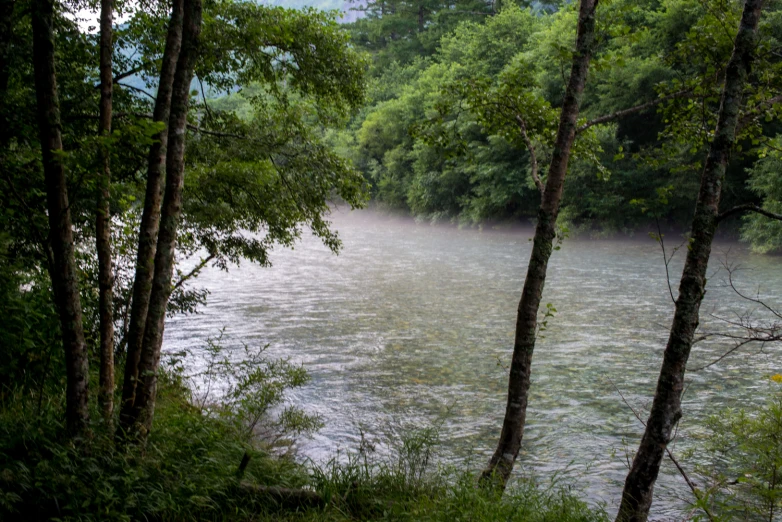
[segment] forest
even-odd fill
[[[776,350],[782,340],[779,264],[782,242],[782,4],[777,0],[581,0],[577,2],[508,0],[386,0],[262,2],[247,0],[0,0],[0,520],[512,520],[516,521],[779,520],[782,507],[782,370]],[[428,295],[406,257],[413,243],[423,252],[446,236],[464,245],[478,237],[479,265],[500,240],[513,245],[513,281],[501,288],[514,297],[498,335],[486,315],[482,337],[502,340],[501,354],[477,353],[502,380],[491,395],[491,427],[479,433],[470,465],[441,458],[438,447],[450,436],[444,420],[401,431],[379,446],[359,424],[354,447],[317,459],[297,454],[302,440],[315,437],[334,419],[312,405],[333,391],[314,388],[326,378],[297,357],[278,356],[284,328],[267,328],[277,298],[300,313],[287,319],[307,350],[320,355],[322,337],[307,337],[320,313],[332,313],[321,329],[363,326],[361,313],[340,315],[340,300],[357,303],[371,318],[357,350],[371,351],[375,337],[429,296],[422,328],[405,326],[403,343],[376,341],[386,348],[420,352],[418,342],[446,329],[454,369],[481,343],[463,340],[450,303]],[[616,328],[606,315],[564,332],[560,319],[592,297],[588,269],[569,283],[578,293],[553,305],[550,291],[569,275],[557,257],[573,245],[647,238],[666,279],[659,349],[630,355],[652,367],[630,401],[613,381],[609,400],[622,408],[625,426],[593,463],[616,462],[597,497],[553,471],[530,475],[539,441],[540,397],[566,404],[568,390],[545,388],[546,368],[562,337],[592,328],[631,348],[644,329]],[[393,302],[395,287],[375,296],[371,281],[321,300],[316,286],[333,293],[349,277],[347,267],[316,277],[303,293],[298,285],[331,265],[320,258],[265,294],[286,262],[300,263],[318,247],[331,258],[360,254],[360,268],[385,272],[379,279],[400,288],[397,271],[418,285],[396,309],[369,308],[368,300]],[[357,241],[338,215],[367,207],[377,216],[407,219],[401,242],[372,246],[370,235]],[[727,365],[740,354],[746,380],[763,383],[730,393],[751,395],[751,404],[728,401],[726,374],[691,373]],[[716,254],[723,244],[767,268],[750,292],[740,283],[741,268]],[[705,388],[728,408],[712,409],[690,430],[691,395]],[[365,371],[369,381],[398,373],[407,355],[400,353],[385,373],[338,363],[337,384]],[[450,276],[456,246],[425,259],[453,285],[466,275]],[[263,332],[237,344],[225,333],[255,323]],[[215,300],[225,325],[205,338],[197,322],[212,325]],[[608,376],[617,356],[606,343],[597,362]],[[655,487],[659,479],[677,484],[676,499],[667,501]],[[625,290],[624,308],[646,307],[638,290]],[[225,314],[232,297],[256,315]],[[744,308],[725,316],[717,308],[728,301]],[[419,244],[411,231],[437,231]],[[637,247],[621,247],[627,260],[636,259]],[[630,265],[631,276],[645,279],[641,266]],[[568,366],[587,365],[572,353]],[[631,284],[609,274],[620,289]]]

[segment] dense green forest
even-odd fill
[[[449,520],[587,521],[608,519],[601,506],[583,502],[571,489],[511,478],[524,436],[534,347],[557,308],[542,301],[550,256],[570,233],[607,234],[653,230],[659,243],[671,228],[687,232],[684,266],[673,318],[649,415],[622,493],[617,522],[648,519],[655,482],[677,428],[687,364],[697,331],[714,236],[739,234],[759,253],[782,249],[782,144],[779,124],[782,96],[782,4],[775,0],[629,0],[521,3],[510,0],[368,0],[345,4],[354,21],[340,24],[338,12],[279,2],[204,0],[72,2],[68,0],[0,0],[0,517],[9,520]],[[243,262],[269,266],[272,249],[292,247],[309,231],[334,254],[344,246],[327,216],[336,204],[359,209],[369,203],[421,219],[471,226],[515,223],[536,225],[514,332],[505,414],[494,455],[482,471],[439,468],[432,453],[437,430],[421,429],[403,435],[393,455],[372,459],[362,433],[361,447],[321,465],[297,461],[290,453],[296,438],[319,430],[322,419],[288,400],[288,392],[309,383],[306,369],[247,345],[239,355],[212,338],[199,354],[163,350],[166,318],[195,312],[206,304],[208,291],[192,284],[205,269],[230,270]],[[698,488],[678,464],[691,498],[688,515],[710,520],[773,520],[782,505],[782,400],[777,393],[752,413],[729,412],[711,422],[708,445],[718,463],[712,488]],[[779,311],[758,296],[740,296],[772,315],[772,323],[734,320],[736,347],[752,342],[767,346],[782,340]],[[73,15],[85,6],[100,12],[95,32]]]
[[[424,220],[449,221],[466,225],[508,221],[526,223],[535,217],[539,196],[530,174],[529,150],[513,113],[524,113],[541,172],[549,157],[554,128],[565,87],[576,5],[468,2],[422,2],[420,15],[404,2],[371,2],[364,18],[350,26],[353,42],[372,54],[367,102],[347,130],[336,133],[330,140],[362,172],[371,185],[373,199],[387,207],[408,212]],[[600,235],[651,229],[688,229],[705,149],[718,109],[719,74],[733,46],[725,27],[736,22],[740,5],[679,1],[627,2],[615,1],[603,6],[597,45],[581,110],[581,123],[614,115],[580,135],[565,192],[562,217],[571,230]],[[759,106],[743,124],[739,148],[726,177],[725,208],[750,201],[778,211],[779,167],[777,105]],[[739,229],[758,251],[773,251],[780,246],[779,224],[751,216],[727,228],[733,235]],[[774,54],[781,33],[777,15],[768,14],[760,26],[768,49],[763,66],[768,84],[756,88],[773,92]]]

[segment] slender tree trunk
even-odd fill
[[[109,146],[104,146],[101,151],[102,175],[99,180],[98,198],[96,213],[96,241],[98,257],[100,342],[99,402],[104,418],[110,423],[113,411],[114,381],[114,325],[113,302],[113,276],[111,242],[110,203],[110,187],[111,179]],[[111,133],[113,79],[112,74],[112,48],[113,0],[101,0],[100,29],[100,99],[99,134],[107,139]]]
[[[727,163],[733,146],[744,87],[754,58],[753,54],[756,47],[756,36],[763,0],[746,0],[732,55],[727,67],[717,126],[701,178],[701,184],[692,225],[692,233],[680,284],[673,321],[651,410],[643,437],[626,480],[617,518],[618,522],[646,522],[652,501],[654,486],[667,445],[670,441],[673,430],[681,416],[681,395],[683,391],[686,366],[699,320],[699,308],[705,292],[707,267],[714,235],[718,221],[720,196]]]
[[[154,267],[154,276],[138,371],[138,381],[134,405],[131,431],[143,441],[150,431],[156,400],[157,376],[161,350],[166,310],[171,292],[177,234],[181,213],[184,172],[184,158],[186,129],[191,85],[195,63],[199,49],[202,13],[202,0],[185,0],[181,51],[178,59],[173,86],[168,137],[168,151],[166,159],[166,181]]]
[[[172,7],[153,117],[154,122],[166,122],[166,127],[157,134],[148,154],[147,179],[146,192],[139,233],[139,242],[127,340],[127,352],[122,392],[119,435],[129,428],[133,418],[132,414],[138,376],[138,368],[152,285],[160,216],[160,209],[162,193],[163,167],[166,160],[166,149],[168,141],[168,124],[175,72],[182,44],[183,0],[174,0]]]
[[[4,154],[10,138],[10,132],[6,115],[7,108],[5,98],[8,85],[10,70],[10,60],[11,40],[13,33],[13,13],[15,4],[15,0],[0,0],[0,154]]]
[[[482,483],[493,482],[503,489],[509,478],[520,449],[524,430],[530,382],[532,357],[536,338],[537,316],[545,281],[548,261],[552,252],[556,224],[570,153],[575,137],[580,100],[586,81],[594,37],[597,0],[581,0],[579,14],[576,50],[562,108],[560,121],[544,192],[537,217],[537,223],[529,265],[518,310],[513,353],[509,378],[506,410],[502,430],[497,448],[481,478]]]
[[[0,0],[0,92],[6,92],[10,70],[9,66],[10,56],[10,43],[13,32],[13,13],[16,0]]]
[[[66,421],[69,432],[73,435],[80,435],[86,431],[88,420],[88,361],[82,323],[82,314],[74,254],[74,243],[65,173],[63,166],[58,155],[62,150],[61,128],[54,62],[54,41],[53,26],[54,0],[34,0],[32,4],[32,15],[34,70],[38,122],[47,197],[47,207],[50,230],[49,240],[54,257],[53,270],[51,274],[56,305],[59,316],[65,356],[67,382],[66,389]]]

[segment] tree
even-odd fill
[[[66,400],[66,420],[69,432],[73,435],[82,435],[85,431],[89,420],[88,405],[88,382],[89,376],[87,351],[82,322],[82,312],[74,252],[74,238],[65,172],[62,160],[63,151],[60,114],[56,82],[53,26],[54,12],[54,0],[36,0],[32,5],[32,17],[35,83],[38,119],[38,128],[43,164],[49,226],[49,241],[52,254],[52,264],[49,268],[58,313],[65,356],[67,381]]]
[[[480,20],[492,14],[493,4],[484,0],[368,0],[360,3],[360,7],[353,8],[363,13],[363,17],[351,24],[350,29],[357,44],[374,54],[376,65],[387,66],[395,61],[401,64],[407,64],[419,57],[430,55],[434,53],[441,38],[453,30],[461,22],[467,20]]]
[[[114,303],[111,237],[110,192],[111,176],[110,153],[105,145],[101,150],[102,174],[99,184],[96,211],[96,246],[98,257],[100,345],[99,400],[105,419],[111,420],[113,412],[114,381]],[[114,0],[101,0],[100,25],[100,62],[99,66],[100,84],[100,96],[99,135],[108,140],[111,133],[113,81],[112,67],[113,39],[113,22]]]
[[[161,210],[153,276],[138,368],[138,378],[129,429],[144,439],[151,428],[156,399],[158,370],[166,310],[172,289],[172,279],[178,228],[182,209],[182,194],[184,182],[184,159],[187,118],[190,100],[190,88],[199,51],[202,17],[202,5],[200,0],[184,0],[181,43],[174,74],[169,115],[166,160],[166,175],[165,190]]]
[[[163,165],[165,161],[168,138],[168,124],[175,71],[182,43],[183,19],[184,7],[183,0],[175,0],[172,5],[159,76],[158,89],[152,118],[154,122],[160,122],[162,128],[155,135],[147,157],[147,175],[144,202],[140,224],[138,246],[132,294],[132,303],[127,341],[127,350],[121,400],[120,422],[118,429],[120,434],[128,431],[135,420],[133,410],[139,373],[138,368],[142,350],[142,343],[146,324],[155,265],[155,260],[159,227],[163,177]]]
[[[12,376],[35,393],[58,389],[66,374],[68,428],[76,435],[87,429],[89,393],[95,393],[110,422],[112,354],[121,360],[128,345],[125,397],[135,398],[135,385],[148,373],[134,373],[133,357],[140,358],[149,315],[142,305],[152,297],[158,324],[166,314],[192,311],[206,295],[189,286],[197,271],[182,275],[173,262],[206,251],[201,269],[210,262],[222,268],[246,260],[268,264],[268,251],[277,245],[291,245],[308,226],[335,252],[341,243],[326,218],[333,198],[361,206],[365,192],[362,177],[323,144],[323,127],[341,123],[363,101],[365,61],[347,44],[347,35],[330,14],[227,1],[206,6],[203,47],[193,56],[191,67],[206,92],[231,93],[230,100],[243,99],[241,110],[193,95],[185,75],[179,83],[177,127],[171,128],[170,102],[182,28],[183,4],[173,5],[173,16],[163,8],[136,12],[129,23],[114,27],[108,20],[117,4],[103,4],[101,34],[88,35],[64,15],[63,4],[34,2],[32,11],[17,2],[3,3],[0,21],[0,77],[3,96],[0,105],[2,169],[0,199],[0,287],[7,298],[2,311],[14,315],[0,333],[6,339],[24,339],[14,351],[20,357],[2,366],[3,376]],[[169,225],[164,252],[170,259],[155,266],[163,182],[167,170],[173,196],[166,220]],[[50,351],[51,310],[57,310],[64,349]],[[135,424],[132,401],[122,400],[120,429]],[[88,360],[100,361],[100,386],[88,387]],[[53,284],[55,307],[48,307],[47,272]],[[35,303],[35,316],[25,316],[24,303]],[[151,275],[158,275],[158,294],[152,295]],[[166,141],[177,132],[176,152]],[[142,234],[138,245],[134,234],[140,220]],[[129,333],[132,316],[136,317],[134,333]]]
[[[782,157],[781,148],[782,141],[779,135],[770,143],[769,151],[751,168],[748,183],[752,191],[763,197],[762,208],[771,213],[782,214]],[[745,217],[742,229],[742,239],[751,243],[753,250],[760,253],[779,252],[782,248],[782,222],[770,219],[758,213],[751,213]]]
[[[556,223],[571,149],[576,136],[579,106],[586,81],[595,35],[595,18],[598,0],[581,0],[579,9],[576,45],[570,76],[561,111],[559,125],[546,181],[542,194],[531,254],[517,317],[513,355],[510,370],[506,411],[498,446],[482,476],[483,480],[496,480],[503,488],[507,482],[520,449],[524,430],[533,352],[537,335],[537,318],[549,259],[551,255],[556,234]]]
[[[485,126],[456,89],[444,93],[441,86],[468,82],[479,88],[537,97],[555,109],[561,106],[571,58],[569,35],[576,25],[575,9],[568,7],[551,14],[506,3],[497,14],[464,21],[439,39],[439,47],[430,55],[410,60],[388,48],[390,64],[378,57],[371,70],[370,102],[349,131],[338,134],[334,144],[344,150],[369,180],[374,198],[383,205],[414,214],[418,218],[474,225],[497,221],[534,221],[540,194],[520,165],[531,164],[527,148],[521,141],[516,120],[503,120],[503,133],[495,126]],[[605,23],[599,25],[600,52],[593,62],[580,114],[591,121],[611,116],[612,128],[593,129],[580,155],[574,156],[562,203],[566,225],[574,232],[601,234],[629,233],[652,228],[679,229],[688,225],[697,192],[697,179],[716,115],[722,72],[733,44],[723,28],[736,22],[741,12],[737,2],[694,3],[681,0],[641,4],[621,0],[603,8]],[[779,115],[779,105],[763,104],[779,92],[773,51],[762,53],[763,73],[758,75],[757,91],[742,130],[743,162],[733,162],[726,176],[725,206],[762,201],[761,193],[754,194],[747,186],[747,167],[757,160],[750,150],[779,132],[772,121]],[[553,117],[551,131],[536,142],[534,127],[527,131],[537,148],[539,168],[544,179],[557,117]],[[417,129],[435,114],[443,123],[439,137],[427,132],[407,132],[410,127]],[[776,46],[779,23],[776,18],[767,20],[764,41],[770,50]],[[463,145],[459,151],[446,136],[454,134]],[[382,25],[380,19],[366,18],[365,26]],[[738,228],[738,220],[726,224],[726,233]],[[660,193],[666,194],[666,205],[655,205]],[[482,103],[492,101],[485,90]],[[507,86],[524,83],[524,89]]]
[[[746,0],[731,58],[726,69],[718,120],[701,178],[701,184],[694,215],[686,260],[676,301],[675,312],[652,407],[641,443],[625,482],[617,521],[643,521],[647,519],[652,500],[653,489],[665,451],[675,427],[681,416],[681,395],[684,389],[684,375],[699,318],[699,308],[705,292],[706,274],[713,238],[720,219],[719,205],[726,168],[735,139],[746,84],[754,59],[754,54],[757,43],[757,29],[763,4],[763,0]]]

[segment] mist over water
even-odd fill
[[[320,463],[359,445],[361,429],[383,449],[383,436],[408,427],[441,424],[441,461],[481,470],[494,449],[502,420],[516,313],[531,246],[532,229],[480,231],[431,226],[365,212],[334,211],[331,218],[344,244],[341,254],[335,257],[315,237],[307,236],[292,250],[279,249],[271,254],[271,269],[245,263],[227,273],[209,268],[196,283],[210,290],[208,305],[197,314],[167,321],[164,350],[200,349],[225,326],[225,346],[269,345],[268,354],[302,363],[313,377],[310,384],[290,395],[291,402],[322,416],[326,426],[309,440],[299,442],[299,454]],[[546,478],[560,469],[592,503],[605,502],[609,511],[616,511],[624,478],[643,429],[617,392],[640,410],[650,405],[673,312],[660,245],[646,236],[630,241],[567,240],[552,256],[543,301],[558,309],[536,346],[526,432],[516,472]],[[689,374],[679,435],[673,446],[677,454],[698,444],[704,419],[728,406],[756,406],[771,385],[768,375],[782,371],[782,360],[772,347],[761,354],[754,346],[702,371]],[[717,243],[713,252],[707,296],[700,311],[703,330],[726,329],[711,315],[726,316],[755,308],[725,287],[720,260],[743,266],[737,281],[748,293],[760,292],[782,308],[782,258],[750,255],[743,245]],[[667,460],[657,485],[653,517],[675,520],[690,491]],[[703,342],[694,347],[689,366],[694,369],[712,361],[730,346],[720,342]],[[671,262],[671,279],[675,296],[684,256],[683,248]],[[669,251],[682,239],[666,238]],[[693,460],[682,462],[691,471]]]

